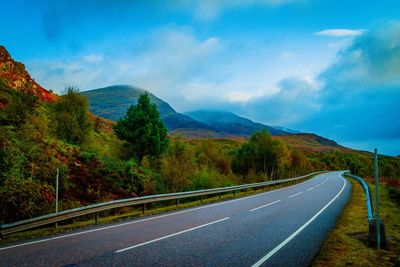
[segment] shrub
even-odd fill
[[[193,175],[197,167],[196,163],[194,159],[194,153],[187,143],[179,139],[172,142],[169,148],[164,156],[161,160],[161,175],[165,184],[169,191],[176,192],[182,191],[188,188],[191,182],[190,179]]]
[[[22,179],[8,179],[0,190],[0,202],[2,203],[1,210],[1,215],[0,222],[5,223],[29,218],[51,213],[55,208],[55,198],[54,187],[40,183],[31,179],[24,180]]]

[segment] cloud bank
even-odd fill
[[[357,36],[349,46],[339,52],[334,62],[324,71],[319,74],[316,78],[320,87],[293,79],[273,97],[255,100],[250,105],[260,103],[265,107],[264,113],[289,114],[283,117],[280,123],[284,124],[285,119],[292,117],[296,120],[289,120],[287,126],[305,131],[317,132],[346,144],[370,150],[382,140],[386,140],[383,149],[390,154],[400,153],[400,127],[397,110],[400,104],[400,22],[390,22]],[[290,91],[282,89],[288,87]]]

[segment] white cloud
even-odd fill
[[[81,89],[91,88],[90,86],[94,84],[98,84],[99,79],[104,73],[103,68],[79,58],[74,60],[52,60],[28,62],[27,69],[38,82],[47,89],[51,89],[58,93],[62,93],[65,88],[69,86],[77,86]]]
[[[354,30],[348,29],[326,29],[328,30],[324,30],[314,33],[315,35],[333,37],[353,37],[358,36],[364,33],[366,31],[363,29],[358,29]]]
[[[397,122],[398,118],[397,112],[400,101],[400,22],[388,22],[368,31],[354,39],[349,46],[339,52],[335,61],[317,77],[326,83],[320,91],[318,102],[322,105],[320,111],[305,118],[298,124],[310,131],[316,131],[325,136],[355,147],[370,150],[375,146],[379,146],[384,153],[393,154],[398,153],[400,145],[399,141],[400,131],[400,126]]]
[[[189,27],[176,27],[170,26],[158,30],[138,40],[124,40],[124,44],[108,43],[101,53],[83,53],[67,60],[63,58],[59,59],[34,61],[27,62],[27,67],[32,74],[44,87],[53,89],[57,92],[61,92],[67,85],[75,85],[84,90],[125,83],[143,87],[168,100],[175,96],[182,89],[183,96],[178,96],[182,99],[186,97],[183,89],[188,84],[199,81],[204,77],[210,79],[214,76],[219,76],[223,72],[213,70],[218,62],[218,54],[224,49],[218,37],[210,37],[202,39],[197,38]],[[202,95],[201,89],[198,94]]]

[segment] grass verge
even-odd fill
[[[379,187],[380,212],[381,218],[385,225],[387,241],[387,245],[385,249],[377,250],[378,249],[368,247],[368,223],[365,196],[363,189],[357,182],[351,181],[353,185],[352,193],[351,197],[335,227],[329,235],[313,263],[313,266],[346,266],[350,265],[355,266],[393,266],[400,255],[400,216],[399,207],[390,199],[388,187],[383,186]],[[375,187],[369,184],[373,198],[373,202],[375,205]]]

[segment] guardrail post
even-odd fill
[[[96,212],[95,215],[95,224],[97,225],[98,224],[99,212]]]
[[[381,249],[381,243],[385,243],[386,241],[385,230],[383,222],[380,220],[379,203],[379,186],[378,165],[378,153],[376,147],[374,150],[374,171],[375,179],[376,199],[376,212],[375,217],[376,225],[376,241],[377,249]]]
[[[366,195],[366,203],[368,215],[368,220],[369,232],[368,236],[369,242],[369,246],[374,247],[376,246],[378,248],[381,246],[385,246],[386,242],[385,228],[383,222],[379,220],[378,222],[377,217],[373,217],[373,213],[371,193],[367,183],[360,177],[349,174],[345,174],[349,177],[359,182],[363,188]],[[379,232],[379,238],[378,237],[378,230]],[[378,245],[378,240],[379,240],[379,244]]]
[[[201,204],[203,204],[203,195],[201,195],[201,199],[200,200]]]
[[[378,186],[379,188],[378,167],[378,161],[377,148],[375,148],[374,151],[374,168],[376,196],[376,228],[376,238],[377,248],[380,249],[380,231],[379,212],[379,193]]]
[[[146,206],[145,202],[142,206],[142,213],[144,216],[145,212]]]
[[[219,193],[219,199],[221,199],[221,193]]]
[[[176,199],[176,208],[178,208],[179,204],[179,199]]]
[[[235,195],[236,191],[234,189],[233,194],[233,198],[235,198]]]

